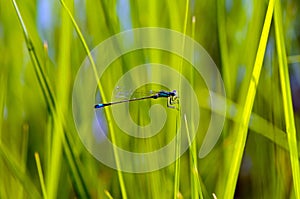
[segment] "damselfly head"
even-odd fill
[[[177,92],[178,91],[174,90],[170,93],[172,93],[172,96],[177,96]]]

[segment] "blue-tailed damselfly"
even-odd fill
[[[107,106],[123,103],[129,102],[142,100],[149,99],[166,98],[168,98],[167,102],[167,106],[170,108],[174,108],[176,107],[172,105],[179,103],[178,102],[178,97],[176,91],[176,90],[171,91],[167,91],[161,90],[163,91],[160,91],[148,96],[137,98],[135,98],[124,100],[114,102],[104,103],[97,104],[93,107],[97,109],[106,107]]]

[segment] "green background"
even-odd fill
[[[17,1],[1,0],[0,5],[0,166],[0,198],[209,198],[300,198],[300,182],[297,133],[300,127],[300,39],[300,2],[295,0],[284,1],[274,0],[266,1],[256,0],[235,1],[231,0],[205,1],[196,0],[184,1],[141,0],[97,1],[93,0],[81,1],[37,1],[27,0]],[[92,49],[102,41],[121,31],[142,27],[161,27],[178,31],[191,37],[202,45],[210,55],[220,70],[226,88],[227,104],[226,122],[220,139],[209,155],[202,159],[196,157],[203,137],[200,133],[187,152],[173,164],[158,171],[141,174],[124,173],[107,167],[99,162],[85,149],[80,140],[75,127],[72,114],[72,90],[75,77],[82,62]],[[113,88],[111,83],[101,84],[108,80],[115,81],[133,66],[143,63],[145,55],[150,55],[152,61],[168,64],[182,61],[177,56],[169,60],[167,52],[145,50],[125,55],[111,67],[122,68],[116,73],[109,72],[99,84],[110,92]],[[117,129],[110,138],[124,147],[134,151],[150,151],[160,147],[163,143],[156,140],[151,140],[145,144],[139,140],[132,140]],[[167,141],[173,138],[176,133],[176,116],[169,114],[172,121],[164,128],[162,134],[158,139]],[[149,122],[143,111],[144,102],[133,107],[133,111],[141,111],[135,119],[142,124]],[[193,75],[193,71],[187,71],[188,63],[182,62],[181,73]],[[210,112],[206,111],[202,124],[204,129],[208,122]]]

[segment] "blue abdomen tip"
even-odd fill
[[[100,108],[104,107],[103,104],[97,104],[93,107],[96,108]]]

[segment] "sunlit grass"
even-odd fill
[[[240,96],[240,103],[244,107],[237,113],[237,117],[241,119],[234,125],[233,134],[236,135],[234,147],[234,152],[232,155],[232,161],[230,164],[230,168],[225,188],[224,198],[233,198],[235,191],[235,185],[237,180],[244,151],[247,138],[248,129],[250,117],[252,111],[254,100],[255,99],[257,86],[260,78],[261,70],[262,66],[267,43],[274,7],[274,1],[271,0],[269,3],[259,43],[251,77],[250,78],[249,86],[244,96]]]
[[[280,2],[277,0],[276,2],[274,15],[275,27],[276,47],[277,51],[279,66],[280,79],[282,94],[283,105],[286,128],[287,138],[289,146],[290,152],[290,157],[295,193],[296,198],[300,198],[300,179],[298,150],[296,133],[295,120],[293,110],[291,91],[288,66],[287,62],[285,44],[283,34],[282,18]]]

